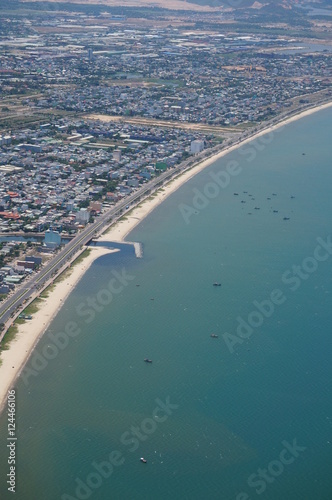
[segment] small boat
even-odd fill
[[[221,286],[221,283],[215,282],[214,281],[213,286],[217,287]]]
[[[148,363],[152,363],[152,360],[147,358],[146,359],[145,357],[144,362]]]
[[[238,196],[238,193],[234,193],[235,196]]]
[[[273,210],[273,213],[278,213],[278,210]]]
[[[294,199],[296,197],[292,195],[291,198],[292,199]]]
[[[254,209],[256,210],[260,210],[260,207],[255,207]]]
[[[141,457],[140,460],[142,463],[147,463],[147,460],[145,458]]]
[[[218,335],[217,334],[213,334],[213,333],[209,336],[212,338],[218,338]]]
[[[284,217],[283,220],[290,220],[290,218],[288,217]]]

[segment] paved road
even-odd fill
[[[36,289],[40,288],[52,279],[65,264],[77,254],[81,247],[88,243],[92,238],[97,236],[103,232],[107,226],[119,216],[129,206],[135,203],[155,189],[165,181],[176,175],[180,172],[192,167],[193,163],[197,163],[202,160],[211,156],[224,149],[225,146],[235,145],[245,138],[249,138],[260,130],[261,131],[268,129],[271,125],[283,120],[287,117],[307,109],[305,105],[294,113],[288,112],[262,124],[254,130],[244,132],[241,137],[234,141],[234,137],[225,141],[222,146],[218,145],[213,148],[204,151],[194,157],[190,157],[177,167],[166,171],[123,200],[114,207],[102,215],[97,218],[96,222],[88,226],[71,241],[38,273],[34,275],[28,280],[8,299],[0,307],[0,323],[6,323],[12,314],[18,311],[23,302],[36,294]]]
[[[24,302],[34,295],[38,289],[50,282],[64,265],[78,253],[81,248],[85,245],[93,238],[101,234],[110,223],[115,220],[123,213],[127,211],[127,207],[138,201],[155,189],[165,181],[187,168],[190,159],[179,167],[167,171],[163,173],[151,182],[147,183],[140,189],[136,191],[112,208],[97,218],[96,222],[89,225],[74,238],[46,265],[39,272],[35,274],[28,280],[24,281],[20,288],[0,306],[0,323],[6,323],[10,318],[13,313],[18,312],[18,308],[22,308]]]

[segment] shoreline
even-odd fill
[[[84,260],[72,268],[72,272],[62,280],[54,284],[54,288],[47,298],[41,298],[37,312],[32,314],[32,319],[17,325],[18,330],[8,349],[1,352],[0,379],[0,414],[5,404],[7,392],[12,388],[42,336],[64,304],[66,299],[96,259],[101,256],[118,251],[109,249],[102,247],[91,247],[91,253],[83,259]]]
[[[290,123],[332,106],[332,100],[331,102],[300,112],[281,121],[273,125],[268,126],[251,136],[246,138],[235,144],[231,144],[223,150],[204,160],[200,161],[197,165],[190,168],[169,181],[168,183],[156,190],[157,195],[151,200],[148,198],[142,201],[131,210],[127,220],[119,221],[99,237],[99,241],[116,242],[123,242],[133,229],[155,208],[190,179],[215,162],[229,153],[238,149],[244,145],[266,134],[274,131]]]
[[[54,318],[58,314],[66,299],[83,276],[97,258],[118,250],[111,250],[104,247],[90,247],[93,251],[78,265],[74,266],[72,272],[61,281],[55,284],[55,288],[50,292],[50,296],[43,299],[38,310],[31,319],[22,324],[17,325],[18,329],[17,334],[10,344],[9,349],[1,352],[0,379],[0,413],[4,406],[8,390],[12,388],[40,339]],[[200,162],[195,166],[185,171],[159,188],[146,199],[139,202],[128,214],[123,214],[126,218],[115,223],[97,239],[102,242],[123,242],[128,235],[139,223],[168,197],[194,176],[224,156],[261,136],[274,131],[290,123],[332,106],[332,101],[303,111],[283,119],[278,123],[270,125],[251,136],[230,145],[223,150]]]

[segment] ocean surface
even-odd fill
[[[221,159],[181,187],[141,223],[127,239],[143,243],[144,259],[136,259],[131,245],[120,245],[120,253],[99,258],[84,276],[46,332],[16,386],[16,495],[7,491],[7,414],[0,417],[0,498],[23,500],[90,499],[103,500],[166,500],[170,499],[253,500],[331,500],[332,496],[332,292],[332,218],[332,176],[331,153],[332,108],[297,121]]]

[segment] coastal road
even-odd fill
[[[223,144],[201,152],[194,157],[190,157],[177,167],[168,170],[149,182],[102,215],[98,217],[97,221],[89,225],[75,237],[39,272],[35,274],[28,280],[10,297],[0,306],[0,323],[7,323],[10,318],[18,314],[19,310],[23,309],[24,303],[38,295],[38,290],[51,282],[65,265],[77,255],[82,248],[93,238],[99,236],[106,228],[117,220],[120,216],[131,208],[133,204],[138,202],[155,190],[165,182],[192,167],[196,164],[210,157],[223,150],[240,143],[244,139],[250,139],[258,133],[267,130],[271,126],[311,107],[312,106],[303,106],[299,109],[290,113],[288,112],[262,124],[253,130],[243,132],[241,136],[228,138]],[[0,337],[0,342],[3,336],[4,331]],[[321,104],[325,104],[324,99]]]
[[[113,223],[123,214],[132,208],[132,205],[151,193],[165,182],[190,166],[193,160],[191,158],[184,162],[178,167],[168,170],[149,182],[100,216],[97,219],[93,224],[90,224],[74,238],[42,268],[39,272],[35,274],[28,280],[23,283],[21,287],[0,306],[0,323],[5,323],[20,310],[23,309],[24,303],[36,295],[38,290],[52,281],[63,267],[78,254],[89,241],[103,233],[108,226]],[[202,159],[203,155],[200,157],[196,155],[195,160]]]

